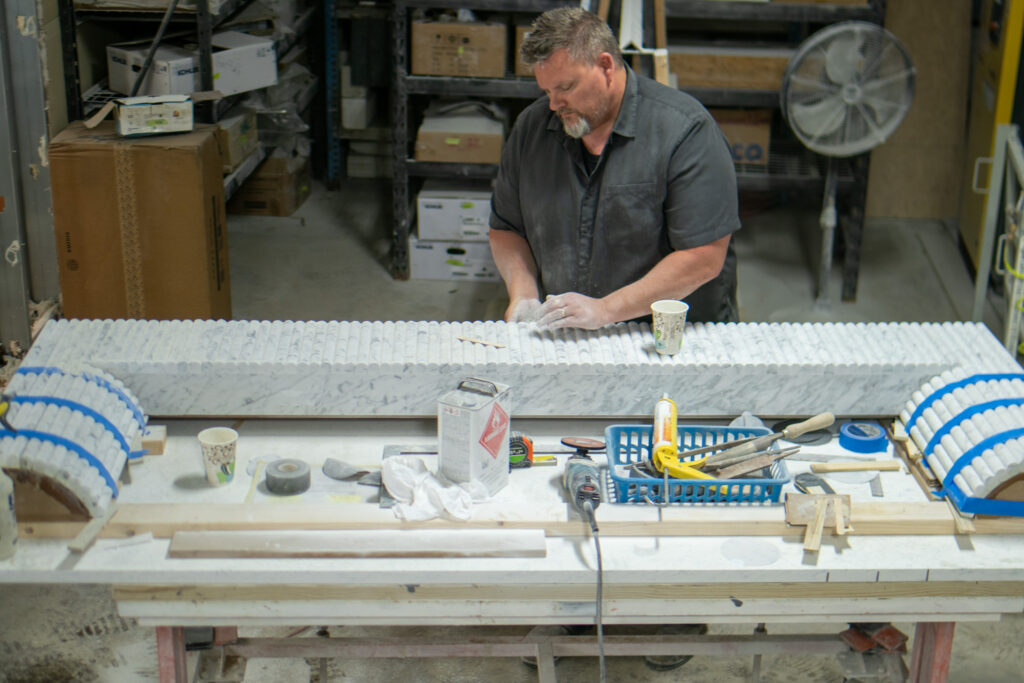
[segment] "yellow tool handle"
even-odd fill
[[[817,473],[867,471],[901,471],[901,462],[898,460],[887,460],[885,461],[862,461],[815,463],[811,465],[811,471]]]
[[[681,463],[678,459],[656,451],[653,459],[655,466],[659,472],[663,472],[667,471],[670,476],[683,479],[714,479],[714,477],[688,464]]]

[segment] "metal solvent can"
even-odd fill
[[[478,482],[486,488],[489,495],[493,495],[507,485],[509,476],[510,386],[480,378],[466,378],[458,384],[457,388],[441,396],[438,401],[438,433],[439,471],[448,480],[455,483]]]

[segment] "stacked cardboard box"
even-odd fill
[[[126,138],[116,133],[114,121],[104,121],[92,130],[75,121],[53,139],[48,147],[59,270],[65,315],[71,318],[147,318],[151,319],[232,318],[221,160],[214,126],[198,125],[194,131],[172,135]]]
[[[715,119],[729,143],[734,163],[758,166],[768,165],[772,113],[769,109],[710,109],[709,111]]]
[[[272,216],[290,216],[303,204],[311,192],[310,169],[310,161],[308,157],[295,155],[281,154],[279,150],[260,165],[235,194],[228,204],[228,211],[233,214]]]
[[[500,277],[492,257],[488,240],[491,188],[487,182],[427,180],[417,198],[417,215],[418,237],[411,236],[409,242],[411,277],[421,279],[499,281]]]
[[[274,41],[235,31],[226,31],[212,35],[214,88],[225,96],[273,85],[278,77]],[[200,90],[197,46],[171,43],[158,47],[149,71],[138,93],[146,95],[187,94]],[[151,40],[107,45],[109,88],[114,91],[127,94],[131,92],[136,76],[144,62]]]

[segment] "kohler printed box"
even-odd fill
[[[225,96],[274,85],[277,80],[277,67],[276,52],[273,41],[237,31],[227,31],[212,35],[213,88]],[[198,68],[198,48],[193,44],[169,44],[158,47],[149,71],[139,90],[140,95],[189,94],[201,90],[200,76]],[[144,62],[150,43],[149,39],[142,41],[107,45],[108,83],[111,90],[129,95]]]

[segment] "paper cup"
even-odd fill
[[[235,468],[238,433],[233,429],[220,427],[204,429],[197,435],[200,442],[207,480],[212,485],[216,486],[232,482]]]
[[[652,323],[656,352],[665,355],[673,355],[679,352],[682,346],[684,327],[689,306],[685,303],[677,300],[658,300],[651,305],[652,317]]]

